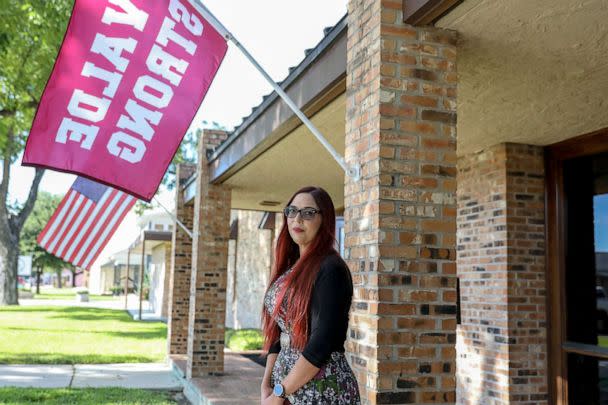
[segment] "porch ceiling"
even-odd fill
[[[485,0],[467,0],[435,24],[437,26],[457,30],[461,35],[458,54],[459,83],[458,88],[458,155],[477,151],[500,142],[515,142],[539,145],[547,145],[608,126],[607,104],[605,100],[608,93],[608,4],[605,0],[513,0],[507,1]]]
[[[271,211],[280,211],[291,195],[299,188],[309,185],[317,185],[326,189],[330,194],[338,211],[342,209],[344,198],[344,173],[342,169],[305,126],[301,125],[246,166],[223,182],[232,189],[232,208]],[[311,120],[339,154],[344,155],[345,111],[345,97],[343,93],[314,115]]]

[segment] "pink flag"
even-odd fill
[[[78,267],[89,269],[106,245],[126,215],[135,203],[135,198],[123,192],[83,178],[78,177],[37,239],[38,244],[47,251]]]
[[[227,41],[185,0],[76,0],[64,41],[41,100],[25,149],[23,164],[78,174],[122,190],[147,201],[151,200],[161,180],[207,91],[227,50]]]

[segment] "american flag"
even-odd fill
[[[37,239],[39,245],[49,252],[78,267],[89,268],[96,259],[124,218],[136,201],[131,195],[104,185],[94,182],[79,176],[75,181],[46,226]]]

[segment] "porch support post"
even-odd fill
[[[174,224],[171,248],[171,259],[169,289],[168,328],[168,355],[185,355],[187,351],[188,331],[188,321],[192,259],[192,241],[182,228]],[[186,164],[181,164],[177,166],[176,181],[176,217],[192,230],[194,215],[194,209],[193,204],[186,205],[184,201],[183,188],[187,179],[196,172],[196,165]]]
[[[471,404],[474,397],[476,403],[535,404],[548,405],[547,354],[547,325],[545,262],[545,182],[544,155],[542,147],[516,144],[499,144],[486,150],[461,157],[458,163],[458,272],[460,283],[462,321],[458,329],[458,349],[457,380],[459,404]]]
[[[226,185],[210,183],[207,153],[222,142],[227,136],[226,132],[204,130],[199,147],[194,215],[192,255],[192,272],[190,288],[190,302],[188,328],[187,366],[186,373],[188,379],[208,375],[217,375],[223,373],[226,300],[226,293],[231,200],[231,191]]]
[[[349,360],[357,375],[364,404],[430,404],[455,402],[456,322],[456,88],[456,32],[430,27],[416,27],[403,23],[402,2],[386,0],[351,0],[349,4],[347,57],[346,158],[348,165],[361,164],[361,181],[345,179],[345,256],[353,274],[355,290],[347,348]]]

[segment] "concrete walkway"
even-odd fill
[[[176,377],[180,378],[184,386],[184,393],[192,405],[249,405],[259,403],[260,399],[260,386],[264,371],[264,367],[238,354],[225,351],[224,356],[224,373],[220,376],[209,376],[201,378],[186,379],[186,356],[169,356]]]
[[[162,363],[126,363],[125,364],[79,365],[0,365],[0,387],[12,386],[17,387],[60,388],[113,387],[148,389],[170,391],[183,391],[182,382],[173,373],[170,365]]]

